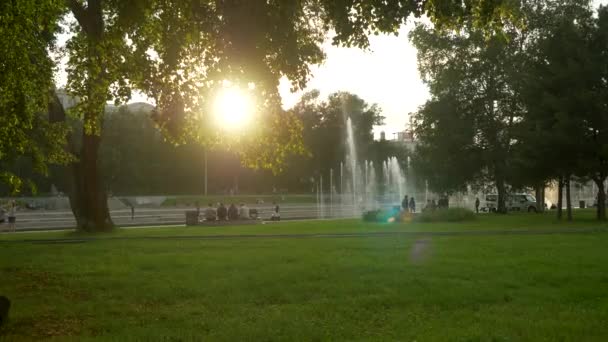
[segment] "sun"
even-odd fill
[[[214,106],[214,113],[216,121],[222,128],[229,129],[242,128],[251,121],[253,115],[254,107],[251,96],[246,92],[234,86],[230,86],[228,87],[223,87],[216,95]]]

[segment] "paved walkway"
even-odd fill
[[[508,235],[542,235],[606,233],[608,230],[603,228],[563,228],[559,229],[546,229],[498,230],[476,231],[448,231],[426,232],[422,231],[412,232],[395,231],[379,232],[326,233],[305,233],[283,234],[239,234],[231,235],[227,234],[215,235],[178,235],[156,236],[121,236],[99,237],[51,238],[49,239],[26,239],[0,240],[0,243],[29,243],[52,244],[79,243],[115,240],[220,240],[243,239],[294,239],[329,238],[363,238],[386,237],[413,237],[458,236],[485,236]]]

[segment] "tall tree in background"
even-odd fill
[[[373,127],[382,124],[384,118],[379,107],[374,104],[370,105],[355,94],[340,92],[330,94],[326,100],[320,100],[318,91],[312,91],[305,94],[300,101],[293,109],[294,114],[301,120],[303,127],[303,142],[305,147],[310,153],[310,157],[296,156],[290,158],[287,171],[292,172],[299,178],[306,178],[320,174],[330,175],[328,170],[332,169],[337,172],[341,162],[345,162],[346,150],[346,121],[348,117],[352,120],[355,143],[358,149],[358,159],[363,160],[372,158]]]
[[[547,97],[543,95],[545,88],[558,86],[555,84],[546,83],[545,79],[547,75],[543,65],[550,53],[565,55],[565,51],[571,51],[563,48],[550,52],[544,42],[564,21],[586,21],[591,12],[589,0],[569,0],[565,1],[534,1],[526,2],[526,28],[524,32],[528,38],[525,42],[525,49],[522,62],[517,64],[522,66],[518,74],[518,93],[525,109],[523,119],[517,125],[515,137],[514,184],[519,186],[526,185],[536,189],[537,211],[544,210],[544,187],[557,181],[558,187],[558,194],[557,216],[561,218],[563,180],[570,178],[575,172],[578,156],[575,144],[569,143],[572,139],[566,121],[561,125],[555,125],[548,117],[554,111],[546,105]],[[566,196],[566,202],[570,204],[570,197]],[[572,206],[568,205],[570,215]]]
[[[409,36],[418,50],[418,63],[422,78],[429,87],[432,97],[415,116],[415,129],[420,144],[416,161],[421,173],[429,175],[429,185],[438,192],[462,190],[465,184],[487,179],[493,181],[498,193],[497,211],[506,212],[505,204],[514,124],[522,114],[522,108],[517,96],[512,75],[517,69],[515,56],[520,47],[519,29],[515,26],[506,26],[501,34],[488,35],[471,25],[467,25],[461,30],[439,30],[420,23]]]
[[[603,184],[608,174],[606,148],[608,141],[608,118],[606,110],[607,73],[608,53],[608,10],[604,7],[600,8],[595,18],[588,7],[581,7],[578,12],[570,11],[554,23],[548,33],[539,40],[538,45],[539,56],[532,65],[526,85],[528,112],[523,123],[528,129],[527,135],[523,137],[524,143],[533,145],[537,147],[536,153],[531,153],[531,159],[543,160],[554,170],[554,174],[559,180],[559,196],[558,207],[561,207],[561,189],[565,186],[568,193],[570,178],[574,175],[592,179],[598,187],[597,218],[605,221],[605,190]],[[572,17],[572,13],[578,13],[575,21]]]

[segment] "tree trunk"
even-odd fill
[[[536,213],[540,213],[544,212],[544,183],[541,183],[536,186],[535,190],[536,204]]]
[[[570,176],[568,176],[565,181],[566,193],[566,197],[567,215],[567,219],[568,221],[572,221],[572,210],[571,197],[570,180]]]
[[[557,219],[560,220],[562,219],[562,215],[563,197],[563,182],[564,184],[563,176],[559,176],[558,183],[558,192],[557,211]]]
[[[500,213],[506,214],[507,213],[506,202],[506,189],[504,180],[501,176],[497,176],[496,179],[496,184],[498,196],[497,201],[497,212]]]
[[[542,210],[543,214],[547,209],[546,202],[546,190],[545,185],[544,183],[541,191],[542,205]]]
[[[81,146],[78,151],[73,134],[68,134],[66,150],[78,158],[78,160],[61,168],[61,175],[57,179],[64,191],[68,194],[71,208],[77,223],[77,229],[87,231],[107,231],[113,228],[107,204],[107,194],[101,185],[98,164],[97,166],[100,137],[96,136],[86,135],[83,129]],[[49,108],[49,118],[51,122],[61,122],[66,120],[65,111],[57,95],[53,92]]]
[[[606,219],[606,196],[604,186],[604,178],[600,178],[598,179],[594,179],[595,182],[598,188],[597,201],[597,219],[601,221],[605,221]]]
[[[74,164],[74,187],[70,199],[71,206],[77,222],[77,229],[85,231],[108,231],[113,229],[113,223],[110,216],[107,201],[108,199],[107,194],[101,182],[101,177],[98,165],[98,156],[100,140],[99,136],[87,134],[83,132],[83,139],[79,157],[79,162]]]

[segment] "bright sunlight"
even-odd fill
[[[234,86],[223,87],[217,94],[214,104],[214,112],[216,121],[224,128],[230,129],[241,128],[245,125],[250,122],[254,111],[254,105],[251,96],[246,92]]]

